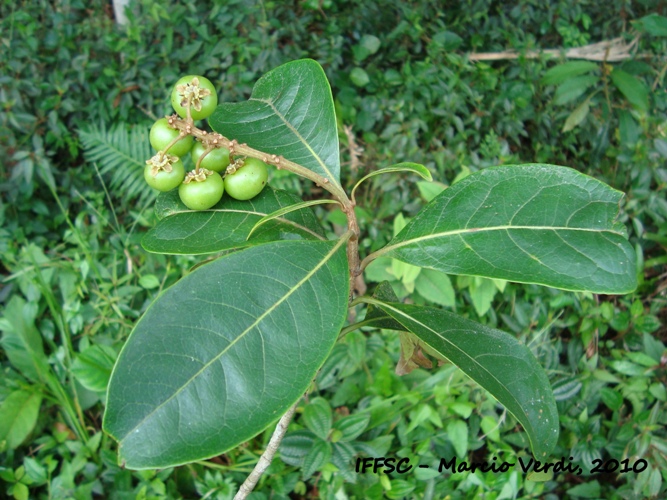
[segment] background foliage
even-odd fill
[[[340,0],[276,2],[201,2],[184,5],[145,0],[133,2],[127,27],[116,27],[106,2],[3,1],[0,5],[0,250],[3,279],[1,287],[0,470],[3,493],[18,498],[161,498],[198,497],[229,498],[258,458],[269,433],[211,462],[158,471],[131,472],[117,467],[113,442],[100,432],[106,381],[116,354],[133,325],[156,295],[189,271],[198,260],[188,257],[149,255],[140,248],[139,239],[155,222],[151,193],[139,182],[149,123],[168,111],[168,90],[180,74],[202,73],[214,82],[223,101],[246,100],[255,81],[265,72],[292,59],[311,57],[321,63],[330,79],[338,113],[344,178],[349,186],[370,170],[406,160],[426,164],[439,184],[412,183],[400,176],[383,176],[358,195],[363,254],[383,246],[439,189],[472,171],[498,164],[541,162],[572,166],[626,192],[622,214],[640,259],[640,286],[634,294],[614,298],[466,277],[446,279],[385,259],[367,269],[367,284],[389,279],[399,297],[417,289],[416,302],[429,301],[515,334],[535,352],[548,371],[559,404],[562,432],[556,453],[588,467],[582,476],[562,474],[538,483],[521,473],[431,475],[419,470],[407,475],[355,474],[354,456],[406,456],[434,464],[441,456],[485,460],[495,456],[511,458],[526,446],[526,438],[497,404],[452,366],[394,376],[400,341],[392,332],[353,332],[334,348],[292,427],[256,497],[433,498],[564,496],[618,498],[663,497],[667,478],[665,311],[667,140],[664,25],[655,19],[633,22],[653,13],[667,15],[660,1],[502,2],[467,0],[442,10],[439,2],[356,2]],[[466,53],[578,46],[619,36],[630,39],[642,34],[635,58],[615,64],[598,63],[562,79],[554,68],[565,61],[545,58],[471,63]],[[650,467],[639,475],[588,475],[592,459],[645,458]],[[288,173],[274,171],[271,184],[308,198],[320,194]],[[330,233],[342,231],[342,213],[318,209]]]

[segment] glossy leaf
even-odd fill
[[[169,254],[206,254],[234,248],[241,248],[261,243],[283,239],[323,239],[323,231],[312,211],[303,209],[272,220],[258,228],[248,241],[248,235],[257,222],[267,215],[281,208],[290,206],[302,201],[297,197],[284,191],[276,190],[267,187],[256,197],[247,201],[239,201],[226,196],[212,209],[204,211],[191,211],[180,202],[177,191],[166,193],[158,198],[156,211],[161,219],[143,238],[142,245],[149,252]]]
[[[256,82],[249,100],[241,103],[224,103],[219,106],[209,120],[210,127],[229,138],[264,152],[281,156],[306,168],[333,183],[339,185],[340,166],[338,137],[332,93],[326,76],[321,66],[313,60],[304,59],[287,63],[266,74]]]
[[[109,383],[104,429],[119,441],[121,462],[134,469],[167,467],[218,455],[253,437],[279,418],[303,393],[331,350],[346,316],[349,288],[345,239],[336,242],[288,241],[268,243],[230,254],[198,268],[162,294],[151,306],[136,326],[120,355]]]
[[[474,173],[450,187],[430,203],[385,247],[369,257],[392,257],[414,265],[435,269],[451,274],[482,276],[526,283],[535,283],[570,290],[586,290],[598,293],[628,293],[636,287],[635,257],[633,247],[628,243],[624,225],[617,221],[618,206],[623,194],[599,181],[568,168],[548,165],[523,165],[490,168]]]
[[[368,302],[380,308],[418,338],[429,352],[444,357],[456,365],[473,380],[488,391],[515,416],[525,429],[529,437],[534,455],[540,460],[548,456],[556,446],[559,430],[558,412],[548,379],[543,369],[528,348],[514,337],[502,331],[485,326],[440,309],[396,303],[384,303],[370,298]]]
[[[644,113],[648,112],[649,106],[649,89],[643,82],[626,72],[616,68],[611,74],[611,79],[613,83],[626,98],[635,109]]]

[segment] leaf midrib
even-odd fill
[[[307,149],[328,177],[331,182],[336,183],[337,181],[319,155],[314,151],[310,145],[300,133],[286,118],[277,108],[274,104],[274,101],[269,99],[260,99],[251,97],[249,101],[255,100],[263,103],[269,106],[276,115]]]
[[[440,232],[409,239],[390,245],[385,246],[374,254],[376,258],[390,251],[415,243],[443,237],[455,236],[463,234],[470,234],[497,231],[507,231],[517,229],[560,231],[588,232],[595,233],[609,233],[619,235],[622,233],[607,229],[599,229],[577,228],[562,226],[528,226],[504,225],[502,226],[497,226],[477,228],[467,228],[449,231]]]
[[[507,387],[482,365],[477,362],[476,359],[471,357],[468,353],[461,349],[441,334],[410,315],[399,310],[387,303],[377,301],[377,306],[379,307],[386,308],[404,317],[430,331],[435,335],[440,338],[446,343],[463,354],[475,365],[494,379],[511,397],[511,393]],[[529,425],[532,433],[537,437],[535,429],[532,425]],[[428,345],[433,349],[436,350],[434,346],[427,344],[420,336],[420,340]],[[518,403],[515,398],[511,398],[516,401],[520,408],[522,406]],[[395,317],[393,318],[403,324],[400,320]],[[521,422],[515,414],[514,416]],[[512,412],[508,408],[508,411]],[[522,425],[526,426],[522,422]]]

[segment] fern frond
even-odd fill
[[[94,125],[78,131],[83,147],[86,160],[97,164],[101,174],[109,181],[109,186],[113,192],[122,193],[123,201],[134,201],[142,207],[155,200],[156,192],[145,183],[143,176],[145,162],[154,154],[149,142],[149,132],[150,126],[146,124],[131,126],[122,123],[107,129],[104,124]]]

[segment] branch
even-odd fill
[[[588,45],[581,47],[571,48],[566,50],[560,49],[533,50],[522,53],[513,50],[500,52],[482,53],[474,53],[469,55],[469,60],[474,61],[502,60],[507,59],[515,59],[522,57],[530,59],[537,58],[543,55],[561,56],[561,54],[568,58],[610,62],[621,61],[632,57],[631,50],[635,48],[638,42],[639,37],[634,38],[630,43],[626,43],[621,37]]]
[[[299,400],[281,417],[271,438],[266,449],[260,457],[258,462],[253,470],[243,483],[234,497],[234,500],[244,500],[252,491],[263,474],[270,465],[287,430],[289,424],[293,416],[300,401]]]

